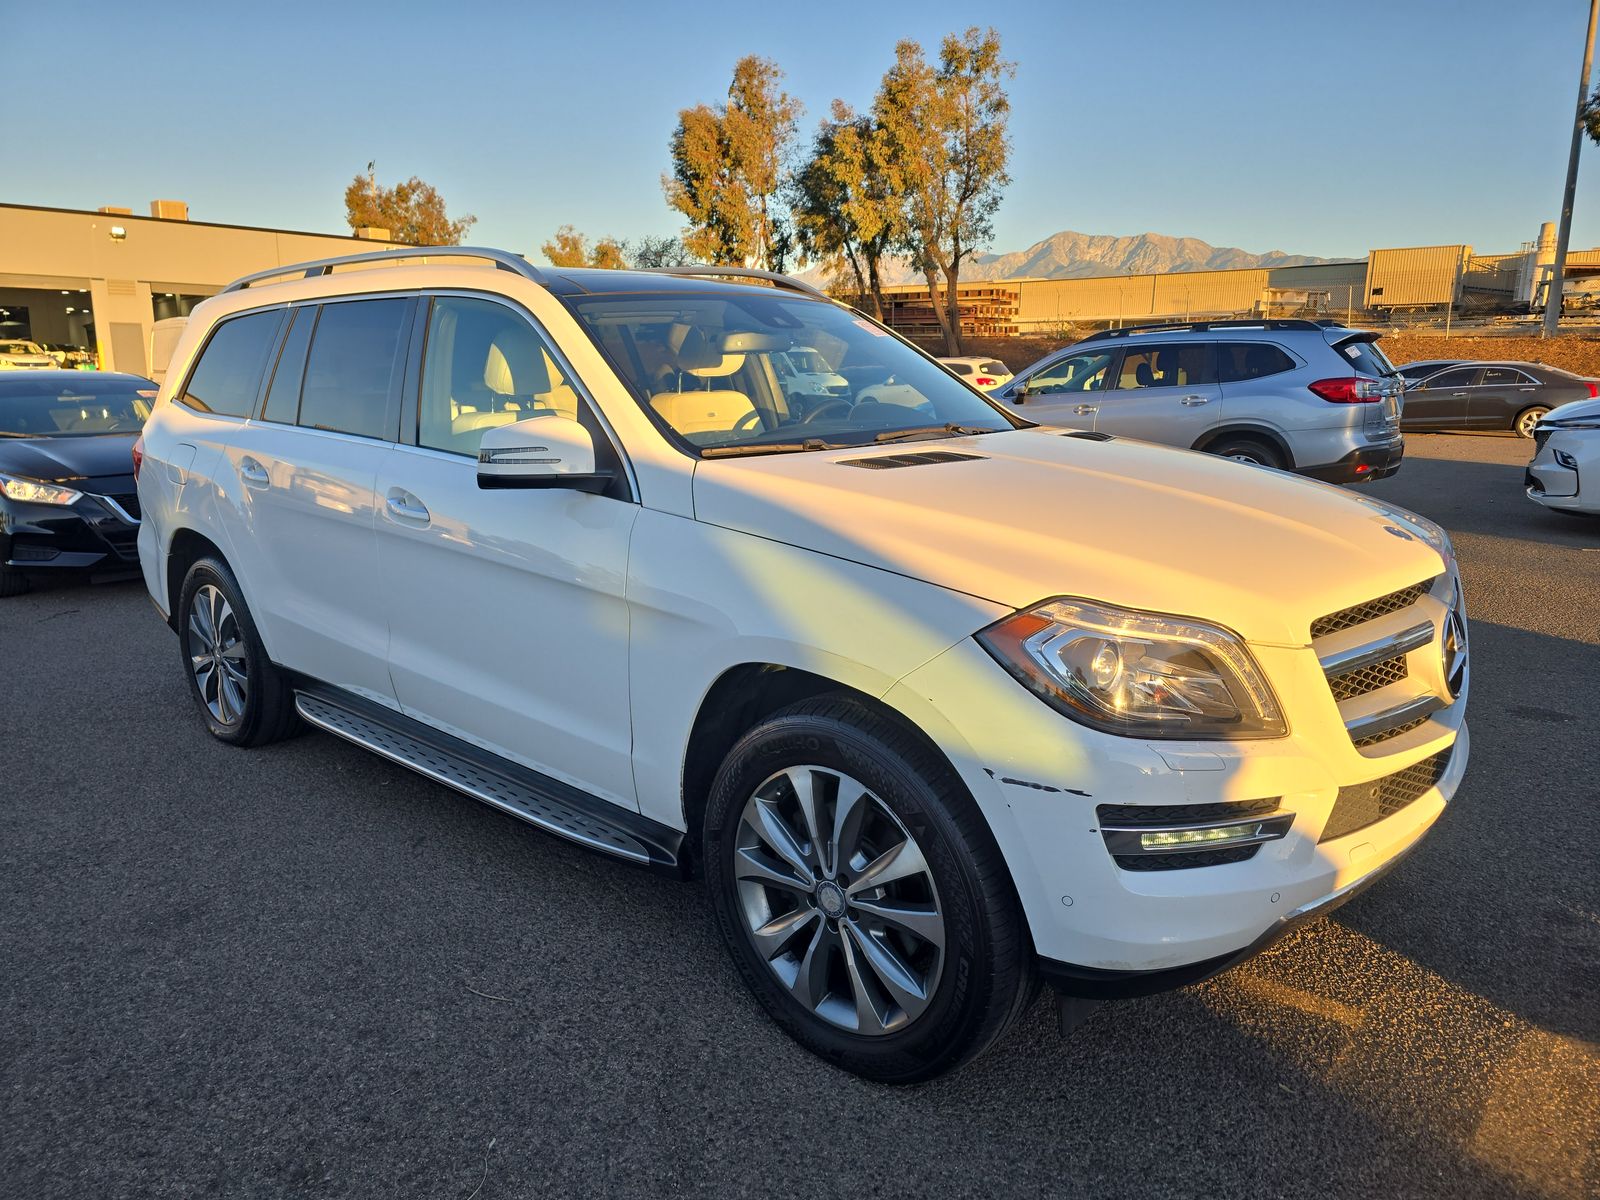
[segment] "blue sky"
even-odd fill
[[[307,3],[114,4],[75,0],[0,0],[0,64],[13,139],[0,180],[0,201],[79,208],[184,198],[196,220],[342,232],[342,188],[371,158],[383,181],[419,174],[480,220],[468,240],[532,253],[562,223],[623,238],[678,229],[658,186],[677,109],[723,98],[734,59],[752,51],[776,59],[806,110],[806,135],[837,95],[865,107],[900,38],[917,38],[933,52],[941,35],[973,23],[996,25],[1014,62],[1011,176],[992,249],[1015,250],[1061,229],[1128,235],[1151,230],[1245,248],[1340,256],[1386,246],[1466,241],[1482,252],[1512,251],[1558,213],[1587,7],[1583,0],[1349,3],[939,3],[585,3]],[[1600,183],[1587,145],[1574,226],[1574,245],[1600,244]]]

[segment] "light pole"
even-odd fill
[[[1584,110],[1587,102],[1597,20],[1600,15],[1600,0],[1591,0],[1589,17],[1576,114],[1574,120],[1563,201],[1551,278],[1547,290],[1546,305],[1541,334],[1546,337],[1557,334],[1564,283],[1564,271],[1568,245],[1582,138],[1584,133]]]

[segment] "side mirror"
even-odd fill
[[[1013,404],[1023,404],[1028,394],[1028,386],[1024,383],[1010,385],[1006,390],[1007,395]]]
[[[487,429],[479,446],[477,485],[485,489],[524,488],[547,488],[566,489],[594,493],[605,489],[612,477],[610,472],[597,471],[594,444],[589,431],[576,420],[551,414],[526,419]]]

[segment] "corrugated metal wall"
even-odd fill
[[[1378,308],[1442,305],[1458,300],[1461,281],[1471,254],[1470,246],[1457,244],[1437,246],[1373,250],[1368,258],[1366,282],[1367,304]]]

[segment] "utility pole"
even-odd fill
[[[1584,111],[1589,95],[1591,70],[1597,21],[1600,16],[1600,0],[1591,0],[1589,17],[1576,114],[1574,120],[1562,211],[1560,216],[1552,275],[1548,286],[1542,336],[1548,337],[1557,334],[1564,285],[1564,275],[1582,139],[1584,132]]]

